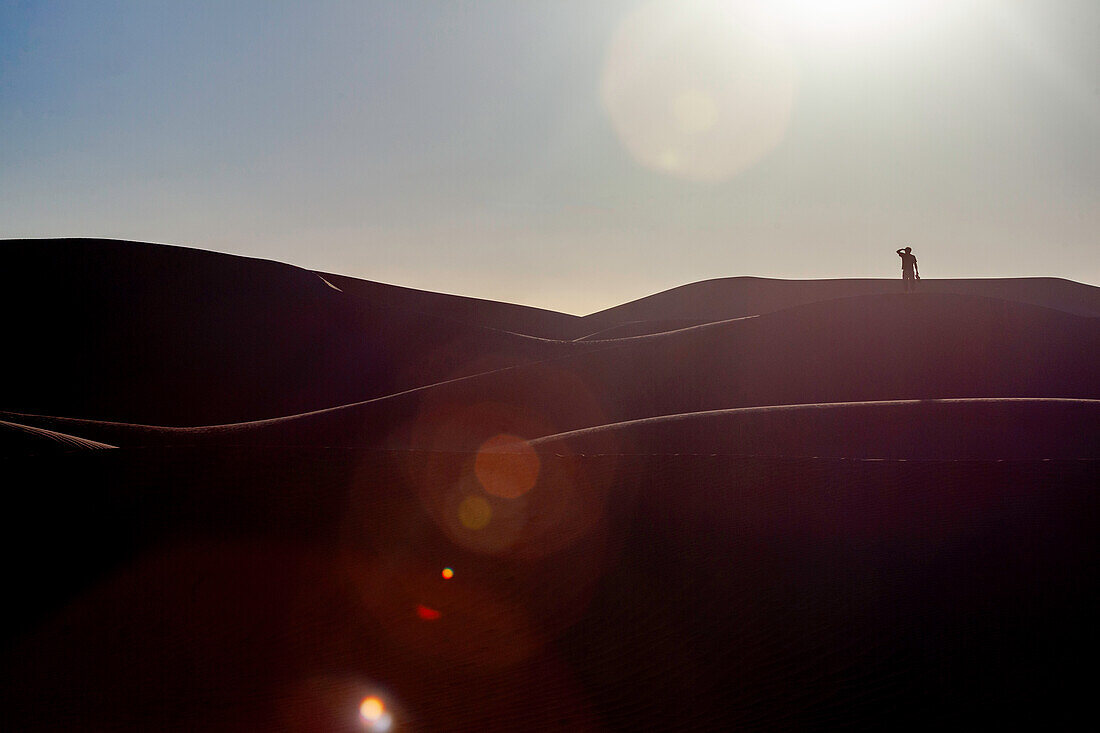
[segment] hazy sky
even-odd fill
[[[900,275],[897,248],[911,243],[926,277],[1051,275],[1100,285],[1100,4],[1094,0],[773,0],[767,4],[736,0],[572,0],[284,2],[267,1],[0,2],[0,237],[100,236],[164,242],[266,258],[385,282],[585,313],[695,280],[737,275],[803,278]]]

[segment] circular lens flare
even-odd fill
[[[712,94],[698,89],[690,89],[677,96],[673,103],[673,113],[678,127],[683,133],[691,135],[703,133],[714,127],[718,120],[718,106]]]
[[[376,696],[372,695],[367,697],[360,703],[359,710],[360,717],[365,724],[368,730],[380,733],[385,733],[392,727],[393,717],[386,709],[382,701]]]
[[[359,709],[360,715],[365,721],[372,722],[378,721],[382,717],[385,712],[385,707],[381,700],[375,696],[367,696],[361,703]]]
[[[443,579],[448,580],[454,578],[454,573],[453,569],[449,567],[444,567],[441,573]]]
[[[471,495],[464,498],[458,508],[458,519],[464,527],[471,530],[480,530],[485,528],[492,519],[492,508],[484,498],[475,495]]]
[[[507,434],[499,434],[486,441],[480,446],[475,459],[475,473],[480,483],[486,492],[497,497],[511,499],[518,498],[534,487],[538,479],[540,468],[540,460],[534,448],[522,438]]]
[[[749,0],[654,0],[635,9],[623,19],[608,45],[601,81],[601,99],[613,128],[625,148],[642,166],[683,179],[701,182],[718,182],[729,179],[760,161],[784,139],[793,104],[796,84],[795,64],[784,36],[760,12],[759,3]]]

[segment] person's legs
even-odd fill
[[[912,290],[914,282],[914,273],[907,271],[903,271],[903,283],[905,292],[909,292]]]

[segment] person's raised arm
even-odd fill
[[[896,254],[897,254],[902,257],[903,251],[902,249],[898,249],[897,251],[896,249]]]

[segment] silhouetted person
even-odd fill
[[[909,293],[915,286],[915,281],[920,279],[916,256],[911,254],[911,247],[906,247],[895,252],[901,257],[902,263],[902,277],[905,291]]]

